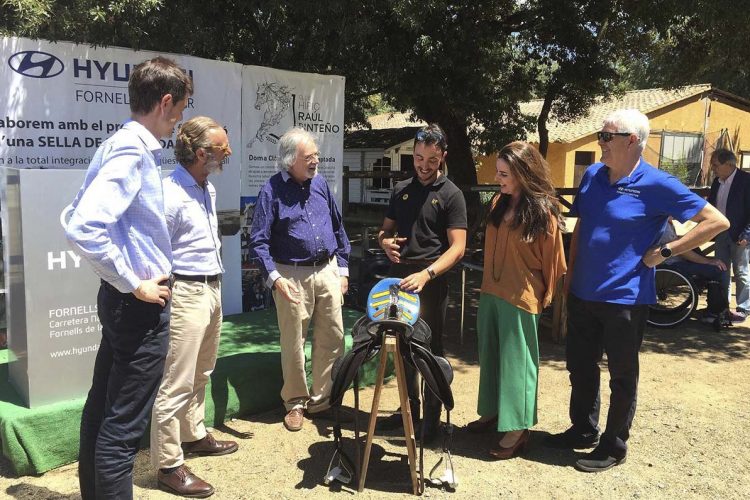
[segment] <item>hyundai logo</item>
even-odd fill
[[[12,55],[8,60],[9,66],[16,72],[24,76],[35,78],[50,78],[59,75],[64,69],[64,65],[60,59],[53,55],[45,52],[35,51],[23,51]]]

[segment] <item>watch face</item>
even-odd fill
[[[662,247],[660,250],[661,257],[668,258],[672,256],[672,251],[670,248],[666,247]]]

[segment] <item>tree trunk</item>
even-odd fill
[[[547,127],[547,123],[552,103],[556,95],[556,90],[554,89],[555,85],[550,85],[545,94],[543,105],[537,120],[537,126],[539,138],[539,150],[542,156],[546,159],[548,150],[549,140],[549,135]]]
[[[468,188],[477,184],[476,166],[470,140],[467,133],[467,121],[447,118],[438,122],[446,133],[448,141],[448,150],[447,163],[449,167],[449,176],[456,185],[463,189],[467,207],[468,229],[467,246],[473,246],[473,236],[478,233],[482,222],[484,212],[478,192],[469,191]]]

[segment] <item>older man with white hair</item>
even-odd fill
[[[278,168],[280,172],[272,176],[259,192],[251,232],[251,258],[256,258],[274,296],[279,327],[284,384],[281,393],[287,412],[283,423],[289,431],[300,431],[304,420],[303,412],[306,407],[311,416],[329,416],[332,364],[344,352],[342,309],[343,297],[348,287],[348,260],[351,248],[340,213],[327,183],[317,172],[319,161],[318,147],[312,135],[299,127],[286,132],[279,142]],[[304,343],[311,320],[313,324],[312,368],[312,391],[308,390],[305,369]]]
[[[563,433],[549,436],[545,444],[559,448],[596,448],[576,462],[575,467],[580,471],[593,472],[606,470],[625,461],[629,434],[635,413],[639,372],[639,353],[648,312],[648,305],[656,302],[654,267],[670,257],[695,248],[729,227],[729,222],[719,211],[691,191],[676,178],[649,165],[642,156],[649,133],[648,118],[636,109],[622,109],[609,114],[597,136],[602,153],[601,161],[586,169],[570,214],[578,218],[571,243],[566,287],[568,291],[568,330],[566,355],[571,384],[570,415],[572,426]],[[607,355],[611,394],[606,429],[599,439],[600,380],[599,364],[604,351]],[[666,226],[669,215],[682,222],[692,220],[698,224],[678,240],[661,245],[657,243]]]

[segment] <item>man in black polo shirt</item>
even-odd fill
[[[431,124],[416,133],[414,145],[414,159],[415,177],[396,184],[391,196],[388,210],[378,237],[379,243],[392,263],[389,275],[403,278],[400,284],[403,289],[419,293],[421,305],[420,317],[429,325],[432,333],[431,349],[434,354],[443,356],[442,334],[447,310],[448,285],[445,273],[461,260],[465,251],[467,227],[466,205],[463,194],[441,171],[447,154],[447,144],[444,132],[437,124]],[[440,421],[441,403],[427,390],[424,405],[424,441],[429,442],[436,436]],[[412,418],[416,422],[420,416],[419,389],[416,371],[407,366],[408,388]],[[398,413],[379,422],[379,428],[385,430],[400,427],[403,421]]]

